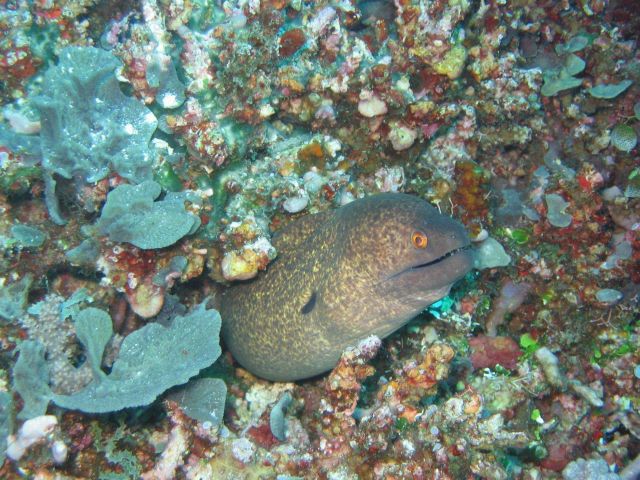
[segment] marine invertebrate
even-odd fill
[[[20,224],[12,225],[11,232],[14,239],[22,246],[27,248],[34,247],[40,247],[46,239],[46,234],[37,228],[28,225]]]
[[[57,418],[52,415],[43,415],[28,420],[22,424],[16,435],[9,435],[6,454],[9,458],[16,461],[20,459],[32,445],[44,442],[54,435],[52,435],[58,423]],[[53,442],[49,441],[53,446]]]
[[[631,126],[624,124],[618,124],[611,130],[611,143],[614,147],[623,152],[630,152],[637,146],[637,135]]]
[[[173,244],[185,235],[193,234],[200,227],[200,218],[186,211],[184,206],[185,194],[169,192],[162,201],[154,201],[161,193],[160,185],[152,181],[147,181],[137,185],[120,185],[110,192],[104,206],[99,220],[96,225],[100,233],[107,235],[113,241],[130,243],[142,249],[157,249],[166,247]]]
[[[562,91],[577,87],[582,84],[583,79],[574,76],[583,71],[586,65],[584,60],[574,54],[570,54],[565,58],[563,68],[552,70],[545,72],[544,83],[541,90],[541,94],[545,96],[550,97],[555,95]]]
[[[153,156],[147,145],[157,125],[156,117],[140,102],[123,94],[114,73],[120,62],[112,53],[93,47],[68,47],[61,52],[58,65],[45,73],[44,83],[49,87],[34,101],[40,115],[41,131],[42,164],[45,168],[66,178],[78,177],[87,182],[95,182],[105,177],[112,167],[120,175],[133,181],[141,181],[150,177]]]
[[[520,283],[515,283],[511,281],[507,281],[502,286],[499,295],[494,304],[493,309],[486,321],[485,328],[488,336],[496,336],[498,327],[504,323],[506,315],[515,311],[525,300],[533,287],[529,284],[524,282]]]
[[[20,279],[9,284],[3,284],[0,290],[0,318],[9,321],[15,320],[23,315],[28,293],[33,281],[32,275],[28,274]]]
[[[470,358],[474,369],[493,368],[498,364],[504,368],[512,370],[516,368],[518,360],[522,353],[515,341],[508,337],[477,336],[470,339],[469,343],[472,353]]]
[[[466,274],[471,267],[471,255],[467,248],[469,241],[462,226],[421,199],[402,194],[381,194],[352,202],[337,210],[304,217],[288,225],[273,240],[280,257],[261,277],[247,285],[237,284],[225,292],[222,299],[223,333],[227,345],[240,363],[255,374],[271,379],[286,380],[309,377],[332,368],[345,348],[368,335],[387,336],[427,306],[446,295],[454,282]]]
[[[607,463],[604,459],[592,459],[586,460],[582,458],[578,458],[578,459],[568,464],[562,471],[563,479],[570,480],[570,479],[581,478],[592,480],[620,480],[621,478],[618,474],[611,472]]]
[[[6,86],[3,92],[3,96],[10,92],[15,96],[17,92],[23,89],[27,80],[35,74],[41,63],[41,59],[35,57],[29,45],[19,45],[21,39],[9,38],[7,35],[0,44],[0,79]]]
[[[565,213],[565,209],[570,205],[559,194],[545,194],[545,200],[547,207],[547,216],[548,220],[553,226],[563,228],[569,226],[573,220],[572,215]]]
[[[306,37],[303,30],[299,28],[292,28],[284,33],[279,40],[279,54],[283,57],[289,57],[293,55],[303,46],[306,41]]]
[[[114,71],[122,64],[112,53],[93,47],[67,47],[60,53],[58,65],[47,70],[44,76],[44,83],[47,87],[42,93],[31,100],[40,117],[40,131],[37,141],[27,135],[19,135],[19,142],[26,146],[32,155],[41,156],[46,173],[46,200],[52,219],[59,224],[65,224],[55,194],[56,183],[53,173],[68,179],[74,178],[81,183],[91,183],[103,179],[113,170],[123,177],[135,182],[140,182],[151,178],[151,168],[155,155],[148,145],[157,126],[156,117],[141,102],[122,93]]]
[[[19,319],[19,323],[27,330],[30,339],[39,342],[43,347],[47,357],[48,379],[54,392],[61,394],[69,394],[86,385],[91,379],[91,371],[86,363],[80,366],[73,363],[78,351],[73,323],[71,317],[88,299],[88,292],[80,290],[67,299],[55,294],[48,295],[41,301],[31,306],[26,314]],[[24,376],[35,375],[32,371],[25,371]],[[13,377],[19,377],[17,369]]]
[[[80,312],[75,319],[77,335],[86,348],[93,373],[93,381],[83,389],[69,395],[55,394],[48,389],[47,367],[41,345],[35,341],[27,341],[23,345],[16,369],[24,372],[16,386],[23,397],[36,400],[38,405],[30,409],[30,414],[36,413],[37,408],[45,409],[50,400],[62,407],[97,413],[114,411],[149,404],[159,395],[170,387],[185,383],[202,369],[212,364],[221,352],[217,339],[220,326],[220,318],[216,310],[207,310],[202,303],[186,316],[174,316],[167,328],[155,323],[151,323],[127,336],[121,345],[119,355],[108,375],[101,370],[103,351],[113,332],[110,317],[106,312],[95,308],[88,308]],[[41,398],[34,398],[34,389]],[[175,363],[176,358],[182,359],[179,363]]]

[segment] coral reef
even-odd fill
[[[55,0],[43,2],[0,2],[0,462],[1,478],[197,478],[446,479],[629,478],[637,473],[640,450],[640,166],[638,154],[640,70],[638,6],[630,1],[513,2],[453,0],[335,1],[268,0],[99,2],[83,0]],[[115,379],[104,402],[121,408],[147,404],[117,413],[89,415],[49,405],[50,395],[68,398],[83,388],[99,390],[94,378],[131,371],[118,361],[118,349],[151,347],[145,332],[172,333],[155,349],[163,362],[146,381],[168,376],[185,364],[162,354],[183,355],[177,339],[206,343],[192,316],[206,298],[217,304],[226,285],[263,275],[278,258],[274,236],[291,221],[379,192],[403,192],[425,199],[465,224],[477,251],[476,268],[443,299],[383,342],[373,338],[346,351],[331,374],[297,383],[266,383],[240,368],[225,348],[214,365],[212,351],[179,382],[204,369],[187,390],[161,393],[175,382],[118,397]],[[75,324],[84,308],[96,338]]]

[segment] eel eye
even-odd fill
[[[428,237],[422,232],[420,231],[416,231],[412,234],[411,239],[414,246],[415,247],[420,249],[424,249],[427,247],[428,243]]]

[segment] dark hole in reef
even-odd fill
[[[87,359],[86,353],[78,341],[75,346],[77,350],[74,355],[69,358],[69,361],[74,368],[79,368],[86,363]]]
[[[78,16],[78,21],[87,21],[88,26],[88,36],[98,41],[95,44],[100,45],[99,40],[112,20],[121,20],[127,13],[136,12],[134,19],[141,16],[141,6],[139,1],[110,0],[108,1],[98,2],[93,6],[88,8],[86,12]]]

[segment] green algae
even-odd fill
[[[628,177],[627,182],[628,182],[624,193],[625,197],[630,198],[640,198],[640,168],[636,168],[631,171]]]
[[[96,450],[104,455],[106,460],[117,468],[115,471],[104,471],[102,468],[98,476],[98,480],[126,480],[140,478],[142,471],[142,466],[139,460],[131,451],[119,448],[118,444],[127,438],[126,426],[122,421],[116,430],[108,436],[103,433],[102,429],[96,421],[90,423],[89,428]]]
[[[530,333],[525,333],[520,336],[519,343],[524,352],[525,358],[530,357],[537,350],[541,347],[540,343],[535,339],[533,337]]]
[[[20,395],[23,401],[23,406],[17,417],[24,420],[34,418],[45,414],[50,400],[51,391],[48,385],[49,377],[49,369],[45,359],[45,348],[41,343],[31,340],[27,340],[19,346],[20,355],[13,369],[13,387]]]
[[[221,322],[218,312],[200,305],[187,314],[174,316],[166,327],[156,323],[150,323],[128,335],[121,344],[118,356],[107,375],[101,368],[104,350],[113,333],[111,317],[104,311],[94,308],[83,309],[75,318],[77,336],[84,346],[93,371],[93,381],[77,392],[67,395],[54,393],[49,386],[49,366],[45,357],[45,347],[38,341],[28,340],[21,344],[19,357],[13,372],[14,386],[24,401],[24,409],[19,413],[20,418],[32,418],[44,414],[50,401],[61,407],[91,413],[104,413],[148,405],[169,388],[185,383],[202,369],[211,365],[221,353],[218,339]],[[175,358],[181,358],[177,364]]]
[[[7,440],[13,428],[13,399],[11,393],[2,391],[0,394],[0,465],[4,462],[7,445]]]
[[[101,369],[103,353],[113,334],[111,317],[104,311],[93,307],[89,307],[79,312],[74,318],[74,322],[78,339],[85,347],[93,374],[95,380],[102,380],[106,375]]]
[[[154,180],[165,190],[173,192],[178,192],[183,190],[183,185],[181,180],[173,168],[169,163],[165,162],[154,171]]]
[[[198,378],[191,381],[185,386],[179,389],[168,396],[169,399],[177,402],[181,409],[190,417],[205,425],[209,424],[213,427],[217,427],[222,424],[227,393],[227,389],[224,381],[218,378]]]
[[[164,327],[156,323],[151,323],[127,336],[121,346],[119,354],[108,375],[99,372],[93,382],[80,391],[70,395],[51,395],[53,402],[62,407],[94,413],[102,413],[146,405],[154,401],[156,397],[171,387],[185,383],[202,369],[212,364],[221,353],[218,338],[220,326],[220,317],[216,310],[207,310],[202,303],[187,315],[174,317],[169,326]],[[84,347],[103,347],[106,334],[111,328],[109,315],[97,309],[92,309],[85,315],[87,320],[77,325],[84,327],[79,339],[95,339]],[[103,353],[96,350],[88,357],[96,363]],[[103,319],[103,327],[94,329],[90,327],[99,318]],[[100,365],[94,365],[94,371],[100,370]],[[108,318],[109,326],[104,323]],[[181,358],[177,364],[175,358]]]
[[[582,79],[569,76],[563,77],[545,77],[545,82],[541,90],[542,96],[554,96],[560,92],[574,88],[579,87],[582,83]]]
[[[496,239],[489,237],[480,244],[476,249],[474,253],[474,268],[480,270],[508,266],[511,262],[511,256],[507,254],[504,248]]]
[[[504,229],[505,234],[508,238],[512,240],[518,245],[525,245],[530,242],[530,237],[531,233],[530,229],[522,228],[515,228],[513,229],[509,228]]]

